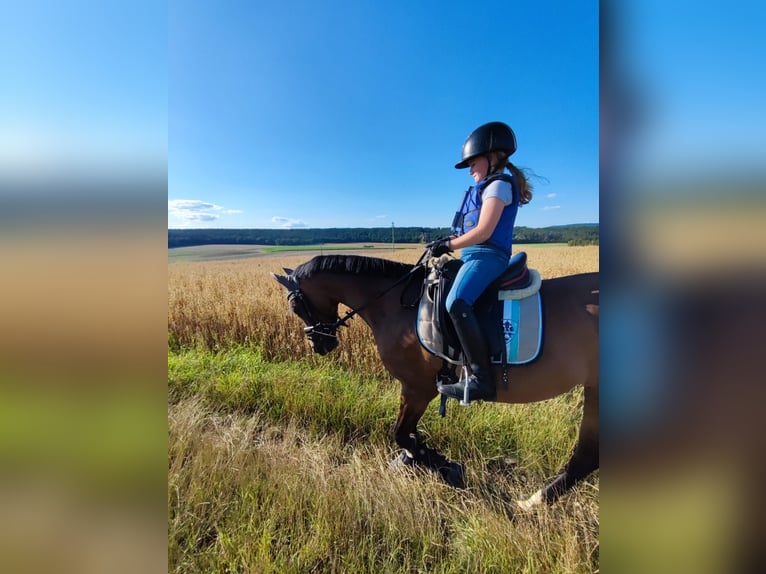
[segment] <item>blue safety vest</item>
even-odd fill
[[[512,187],[512,203],[505,207],[492,235],[483,245],[491,245],[510,253],[512,244],[514,226],[519,204],[519,196],[514,178],[509,174],[503,173],[493,175],[470,187],[465,193],[460,208],[456,213],[451,227],[454,234],[459,236],[473,229],[478,225],[480,212],[482,205],[482,191],[491,181],[500,180],[509,182]]]

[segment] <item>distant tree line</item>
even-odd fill
[[[514,243],[518,244],[531,243],[566,243],[570,245],[599,245],[599,228],[598,224],[575,224],[573,225],[556,226],[540,228],[516,227],[514,231]]]
[[[286,246],[311,245],[330,243],[392,243],[392,228],[334,228],[314,229],[302,228],[300,229],[168,229],[168,248],[216,244],[264,245]],[[576,224],[572,225],[539,228],[517,227],[514,231],[514,242],[518,244],[529,243],[567,243],[571,245],[587,245],[598,244],[599,230],[598,224]],[[450,230],[445,228],[402,227],[393,229],[393,242],[398,243],[425,243],[450,234]]]

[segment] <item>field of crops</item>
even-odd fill
[[[419,424],[423,436],[446,455],[466,464],[468,489],[454,491],[431,473],[388,469],[397,451],[390,433],[398,411],[399,384],[383,370],[367,326],[357,318],[341,333],[341,346],[325,358],[311,354],[299,320],[289,314],[284,292],[268,274],[303,263],[313,254],[280,254],[242,259],[169,264],[168,343],[169,392],[168,411],[169,443],[168,498],[170,572],[591,572],[599,570],[598,473],[553,506],[514,516],[512,501],[536,491],[558,472],[573,448],[580,417],[581,390],[541,403],[526,405],[475,405],[466,410],[450,404],[446,419],[438,417],[436,400]],[[598,247],[528,247],[529,264],[547,277],[598,270]],[[362,254],[415,262],[422,251],[415,248]]]

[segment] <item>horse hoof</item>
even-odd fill
[[[399,456],[395,457],[389,464],[389,468],[393,470],[397,470],[402,468],[414,466],[415,462],[413,458],[409,456],[406,452],[402,452]]]
[[[543,501],[542,491],[538,491],[526,499],[521,500],[517,500],[515,504],[518,510],[525,512],[529,512],[535,508],[541,505]]]
[[[454,462],[450,462],[447,464],[439,468],[438,471],[447,484],[455,488],[462,489],[466,487],[465,480],[465,471],[462,464]]]

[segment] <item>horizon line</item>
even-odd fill
[[[335,226],[329,227],[233,227],[167,227],[168,231],[174,230],[179,231],[200,231],[223,230],[260,230],[279,231],[316,230],[339,229],[391,229],[392,227],[402,229],[446,229],[450,226],[425,226],[405,225],[400,227],[392,226],[379,226],[371,227],[359,226],[339,227]],[[550,225],[539,227],[534,227],[519,225],[514,228],[542,229],[554,227],[577,226],[577,225],[590,226],[600,225],[600,222],[580,222],[576,223],[570,223]]]

